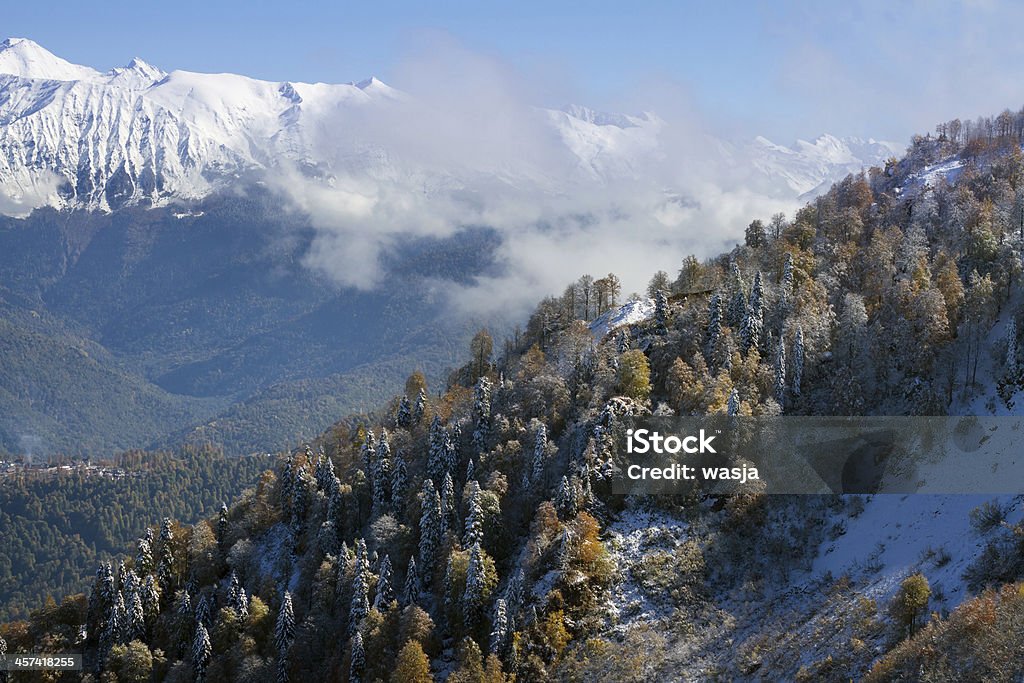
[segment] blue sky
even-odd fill
[[[510,2],[262,2],[255,0],[183,0],[173,3],[136,2],[10,3],[3,12],[4,34],[31,38],[65,59],[103,69],[123,64],[136,55],[167,70],[230,71],[272,80],[345,82],[373,75],[402,88],[427,87],[426,80],[450,77],[443,65],[479,59],[512,75],[536,104],[559,105],[574,102],[626,112],[678,105],[721,128],[740,134],[760,133],[784,143],[826,131],[902,141],[946,118],[995,112],[1024,105],[1024,80],[1017,74],[1024,59],[1024,43],[1017,35],[1024,23],[1024,10],[1009,3],[981,0],[966,2],[634,2],[540,2],[533,0]],[[433,69],[416,68],[427,61]]]

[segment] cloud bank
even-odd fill
[[[752,192],[755,176],[741,149],[723,143],[689,106],[685,94],[666,87],[653,88],[642,97],[653,112],[613,118],[578,109],[575,116],[537,106],[538,89],[508,65],[448,43],[411,58],[401,73],[410,85],[383,102],[344,113],[344,130],[323,129],[313,148],[337,150],[329,160],[330,179],[310,178],[293,170],[281,174],[275,185],[309,215],[318,231],[306,262],[343,285],[371,289],[383,276],[380,255],[406,237],[448,237],[469,226],[489,226],[501,234],[497,274],[446,289],[456,310],[474,315],[523,314],[542,296],[557,293],[585,272],[598,276],[614,271],[622,280],[624,293],[643,290],[650,275],[661,268],[673,274],[686,254],[710,255],[735,242],[751,219],[794,209],[798,202],[784,192]]]

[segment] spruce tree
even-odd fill
[[[722,340],[722,307],[720,294],[716,292],[712,296],[709,303],[709,319],[707,331],[707,338],[705,346],[705,355],[710,365],[717,366],[721,355],[720,351]]]
[[[530,478],[531,483],[537,484],[541,481],[546,463],[548,439],[547,438],[547,427],[542,421],[537,428],[536,432]]]
[[[740,405],[740,398],[737,389],[733,388],[730,393],[727,405],[727,415],[730,417],[734,417],[739,415]]]
[[[436,482],[441,482],[447,472],[446,436],[439,416],[435,415],[431,423],[429,431],[429,447],[426,468],[428,477]]]
[[[191,654],[194,678],[199,683],[205,681],[207,668],[212,656],[212,649],[207,628],[201,623],[196,624],[196,630]]]
[[[728,325],[734,329],[738,328],[741,324],[746,314],[747,304],[747,298],[745,290],[745,286],[737,263],[734,260],[730,265],[730,299],[728,309]]]
[[[391,500],[392,508],[397,518],[401,520],[404,514],[408,483],[408,474],[405,460],[401,452],[398,452],[394,459],[391,483]]]
[[[403,590],[402,602],[403,606],[414,605],[420,603],[420,585],[421,583],[416,563],[415,556],[410,558]]]
[[[369,583],[369,569],[365,561],[360,561],[357,556],[357,560],[353,582],[352,596],[349,614],[349,633],[358,632],[362,621],[369,612],[370,606],[368,597]]]
[[[218,546],[222,551],[226,549],[228,525],[228,509],[225,503],[222,502],[218,516],[217,531],[216,535]]]
[[[382,428],[376,451],[376,457],[371,468],[372,476],[372,489],[374,512],[379,515],[384,514],[389,510],[391,499],[391,450],[387,430]]]
[[[406,429],[412,424],[412,411],[408,397],[409,396],[403,395],[400,400],[396,416],[396,427]]]
[[[349,673],[348,683],[362,683],[366,663],[364,647],[362,635],[357,630],[352,637],[351,642],[351,649]]]
[[[479,623],[484,608],[485,570],[482,550],[479,542],[475,542],[471,548],[467,571],[465,589],[463,597],[463,622],[467,634],[474,632]]]
[[[667,333],[668,301],[666,294],[664,290],[659,289],[655,295],[655,333],[659,335],[663,335]]]
[[[794,342],[792,376],[792,392],[793,396],[800,396],[805,353],[804,346],[804,337],[802,327],[798,327]]]
[[[441,506],[441,537],[453,529],[453,525],[456,521],[455,516],[455,499],[454,484],[450,473],[445,473],[444,480],[440,494]]]
[[[436,551],[440,544],[441,539],[442,515],[442,507],[441,500],[430,479],[424,480],[421,504],[420,531],[419,549],[420,563],[426,570],[429,582],[430,570],[433,565]]]
[[[392,568],[389,555],[385,554],[382,559],[379,568],[373,607],[381,612],[386,611],[387,607],[394,599],[394,592],[392,582]]]
[[[278,680],[287,680],[288,653],[294,639],[295,631],[295,621],[291,596],[290,592],[285,591],[274,631],[274,644],[278,657]]]
[[[157,575],[160,581],[161,589],[165,592],[174,588],[176,583],[174,570],[175,560],[171,546],[173,539],[173,533],[170,518],[164,518],[159,539],[159,546],[157,571]]]
[[[784,340],[780,339],[778,344],[774,367],[775,375],[774,390],[775,398],[780,407],[784,407],[785,403],[786,377],[786,368],[785,345]]]
[[[473,448],[477,454],[485,453],[490,436],[491,426],[491,384],[487,377],[481,376],[478,380],[474,389],[473,418],[474,429],[472,437]]]
[[[481,493],[479,483],[475,481],[471,481],[466,485],[469,490],[468,503],[468,508],[466,512],[465,527],[463,542],[463,547],[471,547],[475,544],[483,543],[483,514],[480,501]]]
[[[495,610],[490,637],[489,651],[501,657],[504,653],[509,630],[509,623],[507,611],[507,605],[504,599],[499,598],[495,603]]]
[[[412,424],[416,425],[420,424],[424,416],[427,398],[426,389],[420,388],[412,413]]]

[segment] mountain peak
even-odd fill
[[[0,74],[7,74],[25,78],[45,80],[68,81],[88,79],[99,75],[96,71],[88,67],[73,64],[56,56],[30,39],[11,37],[0,43]]]

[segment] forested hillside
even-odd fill
[[[271,464],[270,456],[231,458],[210,449],[185,449],[179,452],[128,452],[110,460],[62,465],[27,467],[12,465],[0,469],[0,545],[5,549],[0,558],[0,619],[25,618],[49,596],[59,596],[84,589],[98,561],[108,561],[125,550],[150,523],[155,510],[189,522],[212,513],[225,501],[233,500]]]
[[[905,158],[845,179],[796,214],[751,222],[743,246],[705,262],[682,254],[679,276],[652,274],[652,304],[606,335],[586,322],[604,309],[609,277],[599,293],[588,275],[539,305],[523,330],[495,354],[485,334],[477,336],[465,363],[440,393],[419,374],[410,375],[403,393],[369,417],[345,421],[286,456],[226,511],[185,527],[154,507],[150,530],[123,562],[101,563],[90,591],[0,628],[8,651],[85,651],[89,680],[426,682],[721,680],[1017,680],[1024,672],[1020,631],[1023,528],[1018,497],[963,510],[948,497],[825,496],[623,497],[609,491],[610,429],[625,416],[649,413],[691,415],[941,415],[971,406],[1006,413],[1022,386],[1019,340],[1021,251],[1024,246],[1024,111],[966,124],[957,120],[913,141]],[[912,534],[933,518],[942,522],[933,546],[905,561],[890,560],[885,547],[917,544]],[[836,574],[821,562],[849,551],[857,557]],[[852,551],[844,538],[862,538]]]

